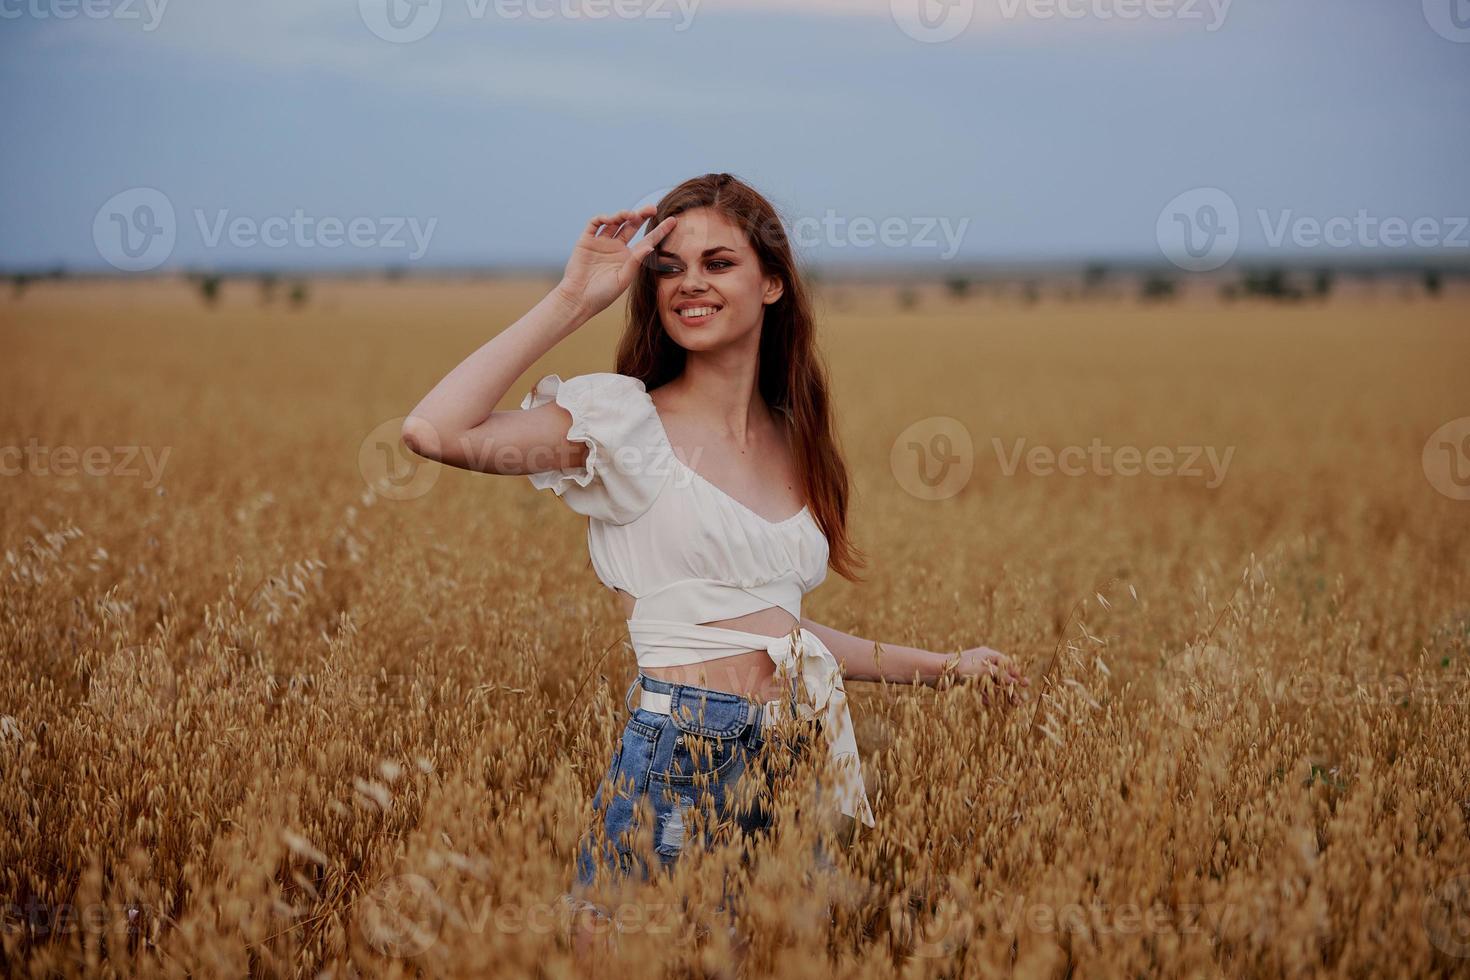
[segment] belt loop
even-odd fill
[[[640,671],[635,677],[625,693],[624,703],[626,709],[630,715],[635,711],[631,703],[631,699],[634,689],[640,686],[642,679],[642,675]]]

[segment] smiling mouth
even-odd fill
[[[721,307],[711,305],[691,306],[681,308],[675,311],[683,320],[696,321],[706,319],[719,311]]]

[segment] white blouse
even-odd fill
[[[525,410],[555,401],[573,416],[566,438],[588,445],[585,466],[529,474],[537,489],[550,489],[574,511],[589,517],[588,546],[594,570],[605,587],[624,591],[636,599],[627,626],[639,668],[689,665],[762,648],[792,676],[800,676],[812,704],[799,706],[803,714],[820,713],[836,768],[836,788],[841,811],[873,827],[838,662],[816,635],[799,626],[781,637],[705,625],[779,605],[799,622],[802,596],[825,581],[829,556],[828,540],[807,506],[778,522],[766,519],[715,486],[678,458],[642,380],[617,373],[591,373],[562,380],[556,373],[542,378],[521,403]]]

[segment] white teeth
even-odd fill
[[[696,307],[682,309],[680,312],[683,316],[692,318],[710,315],[716,312],[718,308],[714,307]]]

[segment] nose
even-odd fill
[[[696,295],[705,291],[707,287],[703,274],[698,269],[688,269],[681,278],[679,293],[684,294]]]

